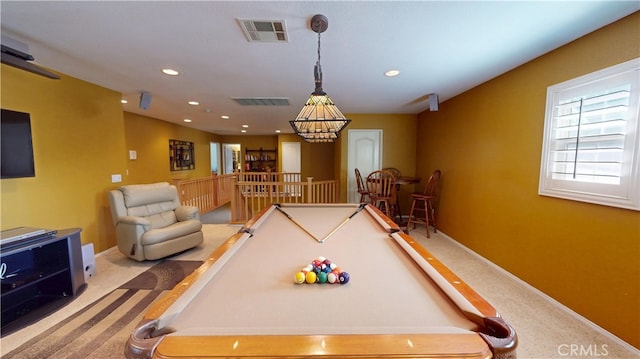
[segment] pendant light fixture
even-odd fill
[[[318,34],[318,58],[314,69],[315,89],[294,121],[289,121],[296,134],[301,137],[307,142],[317,143],[330,142],[334,142],[338,137],[340,132],[348,125],[351,120],[346,118],[322,89],[322,72],[320,62],[320,34],[328,28],[328,20],[326,16],[318,14],[312,17],[310,23],[311,29]]]

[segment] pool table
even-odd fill
[[[372,205],[344,204],[277,204],[268,207],[248,221],[239,231],[214,251],[200,267],[164,297],[151,306],[131,335],[125,349],[128,358],[326,357],[341,358],[434,358],[453,357],[476,358],[514,358],[517,344],[516,332],[491,305],[382,213]],[[320,255],[327,258],[351,275],[348,283],[295,283],[295,274]]]

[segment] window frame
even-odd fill
[[[560,83],[548,87],[547,91],[541,164],[538,193],[540,195],[629,209],[640,211],[640,57],[632,60],[597,71]],[[631,80],[631,84],[626,129],[624,133],[624,145],[622,157],[622,168],[620,176],[620,184],[609,184],[552,178],[554,144],[561,141],[553,138],[553,133],[556,128],[555,123],[555,107],[560,105],[563,100],[574,97],[574,93],[580,93],[585,96],[601,90],[608,90],[612,88],[610,80],[620,76],[628,76]]]

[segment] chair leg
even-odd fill
[[[429,221],[429,207],[428,202],[430,201],[424,200],[425,217],[425,221],[426,231],[427,238],[430,238]]]
[[[383,200],[382,203],[383,205],[384,203],[384,211],[387,217],[388,217],[393,220],[392,213],[391,214],[391,209],[387,200]]]
[[[405,231],[408,235],[410,227],[412,223],[415,230],[416,223],[425,223],[426,227],[426,234],[427,238],[430,238],[430,234],[429,225],[430,221],[429,216],[429,201],[424,200],[420,199],[413,199],[412,204],[409,215],[409,220]],[[424,222],[422,219],[418,219],[415,212],[423,211],[416,208],[417,201],[422,201],[424,204],[424,217],[425,215]]]
[[[405,233],[409,234],[409,229],[413,221],[414,210],[416,202],[416,201],[417,200],[413,199],[410,210],[407,224],[406,228]],[[414,230],[415,228],[415,222],[414,224]]]
[[[427,201],[428,206],[429,210],[430,221],[431,221],[433,227],[434,233],[437,233],[436,219],[435,210],[431,202],[432,201]]]

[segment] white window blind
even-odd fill
[[[640,58],[599,71],[549,87],[547,91],[547,103],[539,190],[539,194],[640,210],[640,197],[639,163],[640,139],[638,121],[640,89]]]

